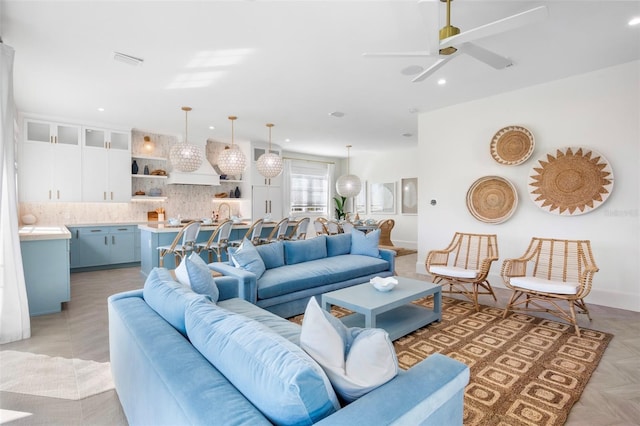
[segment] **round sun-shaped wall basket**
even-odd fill
[[[607,160],[598,152],[582,147],[569,147],[557,149],[555,153],[550,153],[537,161],[530,173],[528,188],[531,199],[542,209],[550,213],[560,215],[578,215],[587,213],[603,204],[612,192],[614,180],[613,171]]]
[[[533,152],[535,144],[533,134],[526,128],[519,126],[508,126],[499,130],[492,139],[490,146],[490,152],[495,161],[504,165],[517,165],[522,163],[528,159]]]
[[[497,224],[506,221],[514,212],[517,206],[518,199],[516,190],[512,183],[506,179],[498,176],[486,176],[477,180],[472,184],[467,193],[467,207],[470,213],[478,220],[487,223]]]

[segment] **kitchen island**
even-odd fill
[[[140,230],[140,251],[141,271],[146,277],[154,267],[158,267],[160,258],[158,247],[171,244],[182,226],[172,226],[162,222],[157,223],[149,222],[149,223],[137,225]],[[233,225],[229,240],[240,240],[251,226],[251,222],[241,222]],[[217,224],[202,224],[197,239],[198,243],[207,241],[211,235],[217,228]],[[266,238],[276,225],[276,222],[265,222],[263,226],[261,236]],[[164,261],[164,267],[168,269],[175,269],[175,260],[173,255],[166,255]],[[204,251],[201,256],[208,264],[208,255]]]
[[[29,310],[30,316],[49,314],[61,311],[61,303],[70,301],[69,243],[71,235],[65,226],[24,226],[19,229],[19,236]]]

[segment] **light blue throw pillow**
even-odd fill
[[[345,233],[341,234],[333,235],[326,237],[327,250],[327,256],[330,257],[340,255],[349,254],[351,250],[351,244],[352,238],[350,233]]]
[[[153,268],[149,274],[144,285],[143,293],[143,297],[146,303],[157,313],[182,334],[186,336],[185,319],[185,310],[188,304],[195,300],[207,300],[208,296],[198,294],[194,293],[191,289],[178,282],[174,281],[168,270],[164,268]]]
[[[351,241],[351,254],[356,254],[374,257],[380,257],[378,248],[381,231],[378,229],[366,234],[363,232],[356,229],[353,229],[351,233],[352,240]]]
[[[219,297],[219,292],[211,271],[203,259],[197,253],[193,253],[185,259],[186,267],[190,283],[190,286],[196,293],[208,295],[214,303],[218,301]]]
[[[256,247],[256,249],[260,255],[265,265],[265,269],[271,269],[279,267],[285,265],[284,254],[284,245],[282,241],[278,241],[267,244],[263,244]]]
[[[300,263],[327,257],[327,252],[326,237],[322,235],[310,239],[294,241],[285,241],[284,243],[286,264],[289,265]]]
[[[244,238],[242,243],[231,256],[233,262],[236,267],[239,267],[247,271],[254,273],[258,279],[263,275],[266,269],[264,262],[253,244],[246,238]]]
[[[321,367],[299,347],[262,324],[254,320],[212,304],[196,302],[188,307],[185,317],[188,336],[193,345],[217,369],[255,406],[274,424],[283,425],[310,425],[337,411],[340,407],[337,398],[329,381]]]

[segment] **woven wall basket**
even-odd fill
[[[531,199],[542,209],[550,213],[560,215],[578,215],[590,212],[604,203],[611,193],[614,181],[613,172],[607,160],[598,152],[585,148],[577,147],[561,148],[548,154],[537,161],[530,173],[528,188]]]
[[[522,163],[528,159],[533,152],[535,144],[533,135],[528,129],[518,126],[508,126],[499,130],[492,139],[490,146],[491,156],[499,163],[505,165],[517,165]]]
[[[506,221],[514,212],[517,206],[518,199],[516,190],[512,183],[504,178],[496,176],[486,176],[477,180],[472,184],[467,193],[467,207],[470,213],[478,220],[487,223],[497,224]]]

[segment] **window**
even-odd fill
[[[308,213],[326,215],[328,211],[329,187],[329,165],[325,163],[317,163],[293,160],[291,163],[290,180],[290,211],[293,213]]]

